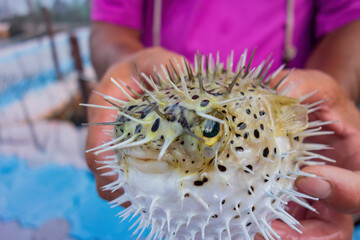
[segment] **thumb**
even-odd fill
[[[322,178],[300,177],[295,184],[302,192],[311,196],[318,198],[333,208],[343,213],[352,214],[360,212],[360,171],[355,172],[337,167],[331,166],[308,166],[303,169],[303,171],[314,174]]]

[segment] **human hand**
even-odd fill
[[[336,82],[329,76],[321,72],[313,70],[295,70],[289,77],[288,83],[291,79],[304,80],[293,92],[288,95],[298,98],[318,89],[318,92],[307,99],[303,103],[310,104],[323,99],[329,99],[320,105],[320,109],[310,114],[309,119],[311,121],[320,120],[324,122],[337,120],[339,122],[324,126],[323,129],[327,131],[333,131],[335,134],[323,136],[309,137],[310,141],[328,145],[332,148],[317,152],[325,156],[336,160],[336,163],[322,166],[308,166],[303,169],[304,172],[315,174],[323,178],[317,178],[301,177],[296,180],[295,185],[301,192],[320,199],[320,201],[309,203],[318,211],[319,215],[292,203],[289,204],[290,212],[303,226],[301,234],[291,229],[284,223],[277,220],[272,222],[272,226],[277,233],[284,239],[337,239],[351,239],[353,228],[353,220],[352,216],[348,214],[360,213],[360,114],[354,103],[344,96]],[[287,73],[283,71],[277,79],[270,84],[274,86],[279,79]]]
[[[176,59],[179,63],[182,57],[182,56],[158,47],[153,48],[149,48],[141,51],[129,58],[110,67],[95,89],[96,91],[116,98],[122,100],[127,101],[126,97],[110,80],[111,77],[115,79],[120,79],[124,82],[134,91],[140,93],[141,89],[134,82],[131,77],[137,77],[137,73],[134,66],[134,62],[138,67],[138,69],[148,75],[152,74],[155,65],[159,70],[161,64],[167,64],[169,60]],[[97,169],[104,164],[98,163],[106,160],[106,157],[115,154],[112,152],[106,152],[95,155],[93,151],[86,153],[87,164],[94,174],[98,192],[101,197],[106,200],[112,200],[123,194],[123,189],[120,189],[114,192],[106,191],[102,191],[104,186],[116,180],[118,176],[110,175],[102,175],[110,171],[110,169]],[[114,132],[114,127],[111,125],[103,125],[99,126],[89,126],[86,147],[86,149],[91,149],[110,141],[112,137],[105,134],[104,131]],[[117,114],[115,110],[93,108],[89,107],[88,110],[88,123],[95,123],[110,122],[115,120]],[[112,106],[104,101],[103,97],[98,94],[94,93],[89,97],[89,104]],[[136,97],[124,86],[123,87],[132,97]],[[123,205],[128,207],[129,203]]]

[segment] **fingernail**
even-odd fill
[[[302,192],[308,195],[319,198],[320,199],[324,199],[328,198],[331,194],[332,191],[331,184],[327,181],[323,179],[307,177],[303,177],[303,178],[298,179],[295,184],[301,191]]]

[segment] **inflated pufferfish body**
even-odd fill
[[[235,74],[232,70],[232,60],[228,61],[227,71],[218,60],[214,67],[211,57],[204,62],[198,54],[194,69],[184,61],[180,64],[176,63],[162,69],[166,78],[157,73],[158,87],[146,74],[139,75],[140,81],[145,81],[155,90],[149,91],[137,82],[145,93],[136,100],[124,92],[125,84],[112,79],[115,84],[130,100],[126,103],[108,96],[103,97],[119,111],[117,120],[109,124],[115,124],[115,133],[114,140],[96,148],[97,153],[114,149],[116,155],[107,164],[118,177],[117,181],[105,187],[105,190],[115,190],[123,186],[125,194],[111,202],[117,206],[129,200],[133,204],[121,213],[121,217],[126,218],[133,214],[139,216],[133,226],[137,226],[134,233],[140,236],[148,226],[151,230],[147,239],[253,239],[257,231],[267,239],[280,238],[269,225],[273,219],[280,219],[297,231],[301,232],[299,222],[287,213],[284,209],[288,201],[294,201],[307,208],[314,210],[304,199],[312,197],[296,192],[293,188],[293,182],[298,175],[307,175],[300,170],[300,166],[307,164],[319,164],[311,160],[320,156],[309,151],[323,149],[324,145],[303,143],[303,138],[309,135],[316,135],[320,128],[313,128],[326,124],[319,122],[308,123],[307,115],[315,105],[302,105],[301,101],[311,94],[299,100],[284,95],[296,85],[286,87],[281,96],[274,90],[263,81],[271,64],[263,63],[258,67],[250,71],[251,57],[247,68],[245,64],[246,51],[241,57]]]

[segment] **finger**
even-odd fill
[[[315,94],[314,94],[304,101],[304,103],[312,103],[312,102],[324,99],[334,99],[330,102],[336,104],[338,97],[342,95],[337,93],[341,91],[336,82],[328,75],[320,71],[307,69],[307,70],[296,69],[292,72],[288,76],[284,82],[280,85],[277,91],[280,92],[284,89],[293,81],[292,85],[298,83],[296,82],[302,81],[293,91],[289,92],[288,96],[299,98],[312,92],[316,90],[319,91]],[[273,87],[277,85],[287,74],[291,70],[283,70],[270,82],[270,86]]]
[[[112,191],[104,190],[103,187],[112,182],[116,180],[117,177],[115,177],[113,176],[112,178],[108,177],[105,178],[105,177],[97,175],[95,175],[95,179],[96,183],[97,191],[100,197],[105,200],[110,201],[111,201],[121,196],[124,192],[123,188],[121,188],[113,192]],[[131,204],[130,202],[126,202],[121,205],[121,206],[125,207],[129,207]]]
[[[286,204],[287,210],[287,212],[296,219],[304,219],[308,211],[309,210],[305,208],[294,202],[288,202],[287,206]]]
[[[109,136],[104,133],[104,130],[113,131],[113,127],[103,126],[89,126],[86,146],[86,150],[90,150],[103,144],[113,139],[113,138]],[[109,151],[96,155],[94,151],[90,151],[85,153],[86,160],[89,167],[93,172],[103,173],[108,171],[110,169],[104,169],[98,170],[99,167],[104,166],[99,162],[104,161],[105,161],[107,156],[115,155],[114,154],[114,153]]]
[[[126,97],[114,83],[110,81],[110,77],[119,78],[124,77],[123,79],[127,79],[126,84],[135,91],[140,92],[139,88],[133,81],[129,81],[128,77],[126,78],[127,71],[130,67],[126,64],[120,64],[118,68],[110,69],[97,87],[97,91],[124,101],[129,101]],[[112,134],[114,131],[114,126],[110,125],[101,125],[91,126],[88,127],[88,132],[86,148],[87,150],[92,149],[112,140],[113,140],[113,137],[106,134]],[[111,122],[116,120],[117,111],[113,110],[94,108],[89,107],[88,112],[88,119],[89,123],[96,123]],[[113,155],[113,151],[105,152],[96,156],[93,151],[86,153],[86,157],[88,165],[92,171],[97,172],[97,168],[101,166],[98,162],[104,161],[106,156]],[[107,106],[112,106],[111,104],[105,101],[101,95],[92,92],[89,101],[90,104]],[[123,88],[130,96],[135,97],[124,85]],[[103,169],[97,173],[102,173],[108,171],[108,169]],[[123,69],[123,71],[119,71],[119,69]]]
[[[299,239],[308,240],[321,240],[325,239],[330,240],[350,240],[352,235],[353,229],[353,218],[349,215],[342,214],[328,207],[323,203],[319,202],[315,202],[312,206],[317,210],[319,214],[313,213],[309,213],[306,220],[301,220],[300,222],[302,226],[300,229],[302,232],[301,234],[291,229],[288,225],[283,222],[279,220],[273,221],[272,224],[273,229],[280,235],[282,240],[301,240]]]
[[[356,172],[332,166],[309,166],[303,169],[303,171],[325,178],[326,179],[303,177],[298,179],[295,184],[302,192],[311,196],[319,198],[333,208],[343,213],[353,214],[360,212],[360,171]]]

